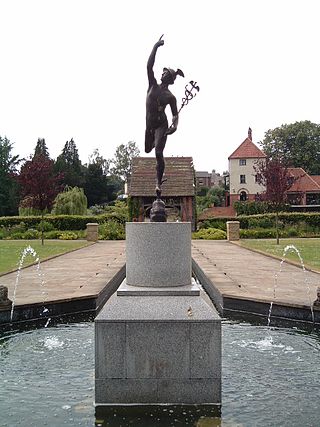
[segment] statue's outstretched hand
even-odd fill
[[[163,34],[157,42],[156,41],[155,47],[157,48],[164,45],[164,40],[162,40],[163,36]]]

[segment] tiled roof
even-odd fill
[[[288,174],[295,178],[294,184],[290,187],[289,192],[320,192],[320,176],[317,175],[315,176],[310,175],[303,170],[305,169],[299,168],[288,168]]]
[[[251,139],[247,137],[237,149],[230,155],[228,159],[250,158],[263,158],[267,156],[253,143]]]
[[[207,171],[196,171],[195,173],[197,178],[201,178],[202,177],[204,178],[211,177],[211,173],[210,173]]]
[[[165,197],[190,196],[195,196],[193,157],[165,157],[165,170],[164,177],[168,180],[162,184],[162,196]],[[133,159],[132,166],[132,173],[129,188],[129,195],[134,196],[155,197],[156,175],[156,159],[153,157],[137,157]]]
[[[312,179],[320,186],[320,175],[311,175]]]

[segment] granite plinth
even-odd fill
[[[221,400],[221,319],[213,306],[203,296],[203,291],[199,290],[199,295],[162,296],[156,295],[119,296],[115,294],[111,297],[95,320],[96,370],[95,380],[96,390],[96,405],[161,404],[219,404]]]
[[[126,223],[126,279],[127,285],[143,287],[173,287],[191,285],[191,223],[158,223]]]
[[[161,287],[163,288],[155,287],[147,287],[143,286],[141,287],[128,285],[125,279],[120,286],[117,291],[117,296],[180,296],[184,295],[185,296],[200,295],[200,291],[198,286],[196,285],[194,280],[190,285],[181,286],[177,287]]]

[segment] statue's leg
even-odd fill
[[[161,188],[162,180],[164,172],[165,167],[165,163],[163,153],[164,148],[166,143],[167,137],[165,133],[167,129],[166,125],[156,129],[155,134],[155,150],[157,165],[156,164],[157,178],[157,186],[160,190]]]
[[[149,129],[147,128],[145,132],[145,152],[148,153],[152,151],[152,150],[155,146],[155,130],[153,129]]]

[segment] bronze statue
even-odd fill
[[[153,68],[157,49],[165,43],[162,39],[163,34],[154,46],[150,55],[147,65],[147,69],[149,85],[147,94],[146,105],[146,120],[145,143],[145,150],[147,154],[155,147],[157,177],[156,194],[159,199],[161,195],[161,186],[165,180],[163,178],[165,163],[163,153],[168,135],[172,134],[177,130],[178,122],[178,112],[176,98],[170,91],[168,86],[174,83],[177,75],[184,77],[183,73],[180,69],[175,70],[168,68],[164,68],[160,84],[158,84],[154,76]],[[172,124],[168,127],[168,121],[164,110],[169,103],[172,114]]]

